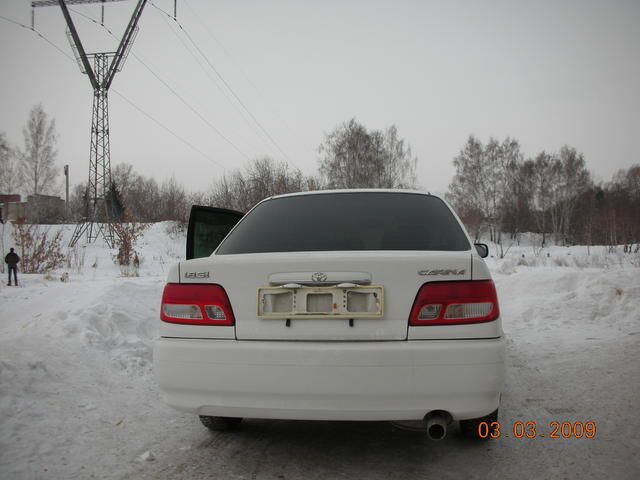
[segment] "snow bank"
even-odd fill
[[[41,225],[40,229],[52,235],[59,231],[62,231],[62,250],[67,259],[65,266],[52,272],[51,275],[59,278],[62,272],[68,272],[72,276],[81,276],[85,279],[91,280],[123,276],[123,272],[120,267],[115,264],[117,249],[108,249],[100,237],[95,243],[83,246],[84,238],[74,247],[68,246],[76,225]],[[168,266],[177,261],[184,258],[186,241],[186,232],[175,222],[161,222],[154,224],[148,224],[144,233],[136,243],[135,250],[139,254],[140,263],[139,276],[144,277],[154,277],[164,275]],[[0,226],[0,245],[7,253],[10,247],[16,247],[17,253],[21,254],[12,236],[13,230],[11,223]]]
[[[640,270],[628,268],[598,269],[515,267],[513,273],[493,272],[498,291],[505,331],[512,336],[524,339],[528,342],[538,344],[541,349],[556,348],[559,341],[565,346],[589,340],[615,339],[640,333]]]
[[[490,243],[490,256],[485,260],[492,269],[500,271],[504,268],[504,273],[513,273],[515,267],[521,266],[530,267],[572,267],[580,269],[589,268],[605,269],[610,268],[640,268],[640,252],[625,253],[622,247],[596,246],[572,246],[568,247],[558,246],[551,246],[543,248],[519,245],[503,245],[504,253],[504,258],[500,259],[499,247]]]

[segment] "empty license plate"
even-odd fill
[[[258,302],[257,317],[262,318],[275,318],[279,319],[296,318],[382,318],[384,309],[384,290],[382,286],[326,287],[311,287],[301,286],[297,288],[273,287],[258,288]]]

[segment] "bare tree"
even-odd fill
[[[558,240],[561,239],[566,245],[570,231],[572,216],[581,194],[591,186],[591,175],[588,171],[582,154],[578,153],[576,149],[565,145],[561,149],[559,155],[554,156],[550,173],[550,187],[552,202],[550,208],[553,230]]]
[[[41,104],[37,104],[30,112],[27,123],[23,130],[24,148],[20,153],[20,164],[25,186],[30,194],[40,194],[51,193],[54,189],[55,180],[58,173],[55,165],[57,154],[55,147],[57,138],[54,119],[49,120]]]
[[[464,222],[475,232],[475,238],[479,237],[483,220],[487,215],[488,207],[485,200],[485,188],[482,179],[484,175],[484,147],[480,141],[471,135],[460,152],[453,160],[456,173],[449,187],[449,191],[446,196],[447,200],[451,202],[459,213]]]
[[[511,238],[519,242],[519,235],[521,232],[530,231],[533,225],[532,209],[534,188],[533,179],[533,162],[529,160],[521,162],[519,159],[514,159],[506,165],[506,194],[503,196],[501,205],[502,217],[502,229],[506,232],[511,233]]]
[[[542,245],[546,245],[546,236],[548,232],[548,218],[549,210],[553,204],[554,200],[555,171],[557,170],[554,159],[551,155],[543,151],[532,161],[530,167],[533,193],[534,215],[537,224],[538,230],[542,235]]]
[[[185,222],[188,220],[189,210],[187,195],[182,185],[172,176],[163,182],[160,188],[160,197],[159,214],[160,220],[173,220],[181,222]]]
[[[267,157],[263,157],[251,161],[244,170],[236,170],[216,181],[209,191],[196,198],[198,202],[219,207],[235,209],[241,211],[246,211],[261,200],[270,196],[306,190],[317,187],[317,180],[312,177],[306,179],[299,169],[290,169],[286,163],[279,163]]]
[[[560,151],[560,160],[563,172],[563,183],[564,201],[562,202],[563,230],[563,241],[566,243],[572,227],[571,221],[578,202],[582,193],[592,186],[591,173],[587,170],[585,161],[582,153],[577,152],[575,148],[564,145]]]
[[[514,139],[507,137],[501,144],[495,139],[490,139],[485,149],[484,176],[484,189],[487,195],[488,217],[491,221],[492,237],[501,246],[500,254],[502,258],[502,233],[505,229],[505,220],[509,212],[515,209],[518,202],[518,197],[521,193],[519,189],[519,169],[522,162],[522,156],[519,143]]]
[[[240,204],[244,204],[245,200],[241,202],[237,195],[247,195],[243,188],[242,193],[236,190],[243,185],[242,181],[238,182],[236,178],[242,175],[240,171],[236,171],[227,176],[226,174],[220,179],[214,182],[209,191],[192,195],[191,200],[192,204],[205,205],[210,205],[222,208],[241,209]]]
[[[410,146],[403,140],[399,139],[396,127],[392,126],[383,131],[369,131],[354,119],[339,126],[326,136],[319,148],[321,156],[319,163],[320,176],[327,188],[413,188],[416,183],[415,169],[418,161],[412,154]]]
[[[636,164],[625,170],[618,171],[614,176],[611,182],[603,187],[599,210],[595,213],[601,217],[599,222],[602,226],[599,230],[600,238],[603,232],[608,232],[608,238],[598,240],[611,245],[624,244],[627,252],[633,251],[640,252],[640,165]]]
[[[71,191],[69,201],[69,213],[72,221],[77,221],[87,217],[88,217],[89,211],[89,194],[86,183],[81,183],[74,186]]]
[[[120,163],[115,165],[112,171],[112,180],[117,186],[122,196],[126,197],[129,192],[134,189],[135,185],[140,181],[140,175],[137,174],[131,164],[124,163]]]
[[[446,196],[463,215],[469,215],[475,225],[477,236],[479,232],[479,215],[488,228],[491,241],[501,242],[501,231],[506,215],[515,199],[510,195],[517,189],[518,173],[522,159],[519,143],[515,140],[508,137],[501,143],[492,137],[485,147],[475,136],[470,136],[464,147],[454,159],[456,173]]]
[[[0,133],[0,193],[10,194],[19,192],[21,184],[20,171],[16,160],[15,151],[11,147],[7,141],[4,133]]]
[[[576,207],[584,198],[585,192],[592,187],[591,176],[586,167],[583,156],[574,149],[565,145],[558,154],[549,154],[543,151],[535,159],[523,160],[519,144],[515,139],[507,138],[501,143],[491,137],[486,145],[471,135],[454,161],[456,174],[449,188],[448,198],[460,213],[462,219],[478,236],[481,222],[488,227],[490,239],[502,246],[502,232],[510,232],[512,238],[517,241],[519,232],[526,230],[541,232],[543,246],[548,233],[553,232],[557,239],[568,243],[570,234],[582,234],[580,229],[573,229]],[[589,216],[592,226],[594,221],[593,212],[582,212]],[[586,204],[595,206],[595,201],[590,200]]]
[[[119,193],[121,202],[125,210],[127,210],[131,221],[144,222],[154,222],[163,219],[161,214],[160,205],[160,188],[157,182],[154,178],[148,178],[135,172],[132,165],[127,164],[117,164],[112,171],[112,179],[116,188]]]

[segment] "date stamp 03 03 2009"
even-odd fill
[[[482,438],[501,438],[508,437],[521,439],[522,438],[532,439],[537,438],[565,439],[574,438],[578,439],[582,438],[591,439],[595,439],[597,430],[596,422],[592,421],[582,422],[578,421],[574,422],[564,421],[552,421],[543,426],[534,421],[515,421],[511,429],[497,421],[495,422],[480,422],[478,426],[478,436]]]

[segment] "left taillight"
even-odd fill
[[[420,288],[413,305],[409,320],[410,326],[453,325],[478,323],[494,321],[500,316],[499,307],[496,289],[492,280],[481,280],[477,281],[462,281],[426,283]]]
[[[160,317],[162,321],[170,323],[196,325],[208,325],[229,326],[234,325],[235,321],[228,297],[223,287],[215,284],[180,284],[170,283],[165,285],[162,298]]]

